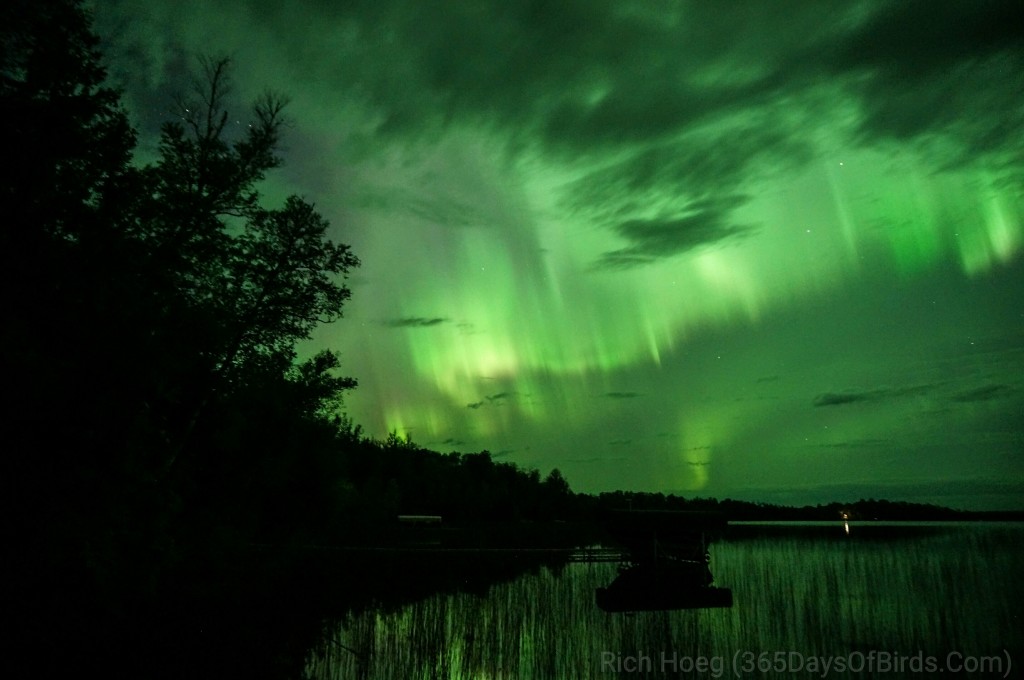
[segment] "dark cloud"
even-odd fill
[[[637,79],[631,83],[622,85],[595,105],[573,102],[565,102],[551,113],[545,123],[544,135],[548,144],[557,148],[631,143],[651,141],[667,137],[703,122],[713,115],[726,115],[731,110],[741,110],[766,96],[765,88],[759,84],[755,87],[700,87],[680,86],[664,88],[666,81],[671,82],[672,78],[660,78],[655,74],[637,74]]]
[[[843,394],[831,393],[824,393],[815,398],[813,404],[816,406],[825,406],[840,405],[856,403],[870,400],[875,398],[875,393],[847,393]]]
[[[514,396],[517,393],[507,391],[484,396],[481,400],[473,403],[467,404],[467,407],[471,409],[478,409],[484,406],[499,406],[507,400]]]
[[[710,196],[731,192],[754,168],[765,168],[774,172],[805,163],[813,157],[810,146],[797,130],[792,130],[781,120],[775,120],[774,114],[765,113],[713,131],[703,130],[669,142],[639,146],[634,150],[614,157],[613,162],[602,163],[599,168],[587,173],[568,187],[566,205],[570,209],[605,210],[611,211],[620,209],[623,201],[633,201],[637,209],[646,208],[645,197],[662,193],[666,189],[680,196]],[[744,196],[734,195],[722,200],[733,200],[737,206],[744,201]]]
[[[1016,104],[1024,94],[1024,30],[1024,5],[1016,0],[987,0],[965,3],[954,0],[917,0],[884,5],[849,33],[817,49],[817,62],[835,77],[848,78],[851,90],[861,98],[864,115],[858,128],[866,139],[906,139],[937,132],[957,139],[963,156],[1010,147],[1020,148],[1020,142],[1015,140],[1024,118],[1021,107]]]
[[[637,146],[636,151],[616,156],[615,162],[602,164],[569,186],[564,203],[567,209],[584,211],[594,216],[595,221],[632,242],[631,246],[603,254],[598,266],[617,268],[640,265],[734,235],[746,233],[749,229],[729,222],[729,213],[749,200],[737,188],[753,172],[778,172],[803,165],[814,156],[808,141],[783,121],[770,121],[774,114],[758,115],[715,131],[700,130],[676,140]],[[666,194],[681,197],[697,197],[681,209],[652,218],[635,216],[647,212],[651,203],[663,199]]]
[[[991,384],[971,390],[961,392],[953,396],[952,400],[958,402],[975,402],[995,400],[1004,398],[1012,395],[1016,392],[1011,386],[1003,384]]]
[[[698,246],[717,241],[739,232],[737,228],[724,225],[721,214],[715,211],[705,210],[687,216],[669,219],[633,220],[622,223],[616,230],[620,236],[637,244],[630,249],[636,252],[658,256],[672,255],[692,249]]]
[[[952,126],[969,134],[972,145],[1003,145],[1020,120],[1021,64],[1024,6],[1019,0],[920,0],[877,4],[799,1],[720,8],[695,2],[670,4],[603,0],[539,3],[526,0],[453,0],[443,10],[413,2],[298,2],[285,4],[259,0],[231,8],[229,4],[175,11],[150,8],[139,0],[111,0],[98,7],[99,24],[135,95],[160,91],[159,79],[181,81],[185,55],[197,49],[203,31],[175,29],[175,23],[210,24],[236,13],[273,35],[277,61],[293,65],[320,89],[343,92],[372,112],[376,134],[420,136],[456,122],[497,124],[517,143],[538,139],[549,152],[570,157],[589,156],[609,147],[651,149],[678,144],[680,135],[733,118],[750,118],[749,126],[738,138],[775,136],[782,146],[756,145],[770,155],[804,136],[799,118],[788,121],[771,113],[806,106],[803,96],[821,86],[843,85],[860,98],[865,116],[860,128],[868,139],[886,136],[908,137]],[[697,150],[709,163],[734,156],[718,145]],[[249,35],[225,32],[226,45],[245,44]]]
[[[645,50],[654,50],[665,41],[652,38],[663,30],[657,22],[638,21],[619,11],[616,3],[576,0],[554,3],[453,0],[440,9],[415,2],[365,2],[321,3],[323,10],[305,6],[301,16],[279,3],[261,3],[260,20],[273,29],[294,24],[297,17],[308,23],[291,31],[287,57],[301,63],[310,59],[309,37],[325,24],[334,28],[334,36],[345,36],[333,46],[337,61],[331,69],[332,86],[346,88],[377,110],[380,121],[377,133],[407,135],[456,120],[487,118],[517,125],[532,119],[551,105],[550,99],[555,92],[570,97],[598,77],[611,52],[638,61]]]
[[[381,112],[380,132],[402,134],[459,119],[497,121],[525,132],[538,132],[549,149],[589,153],[597,147],[652,141],[767,101],[779,90],[778,77],[738,78],[726,70],[719,79],[693,78],[723,59],[740,67],[748,60],[772,63],[843,18],[842,5],[831,3],[795,3],[782,12],[749,7],[710,11],[696,3],[674,5],[572,0],[558,3],[464,0],[446,3],[444,12],[414,3],[380,3],[389,9],[354,2],[347,11],[332,10],[331,24],[349,26],[353,40],[346,44],[345,61],[337,70],[338,76]],[[300,56],[305,36],[298,33],[293,50]],[[277,23],[275,8],[268,7],[264,21]]]
[[[920,385],[900,388],[886,388],[868,391],[835,393],[824,393],[817,396],[813,401],[815,407],[844,405],[867,402],[875,402],[889,399],[918,396],[926,394],[935,389],[936,385]]]
[[[621,456],[611,457],[598,457],[577,458],[572,458],[566,459],[567,462],[575,464],[607,463],[620,463],[632,460],[628,457]]]
[[[651,256],[633,253],[626,249],[613,251],[604,254],[595,267],[599,269],[627,269],[653,263],[657,259]]]
[[[392,319],[382,322],[385,326],[393,328],[412,328],[431,327],[446,323],[449,319],[437,317],[432,318],[422,317],[407,317],[403,318]]]
[[[617,234],[632,244],[628,247],[604,253],[598,265],[605,268],[617,268],[630,267],[686,252],[698,247],[715,243],[732,236],[743,233],[748,230],[728,223],[728,213],[745,199],[736,197],[726,199],[697,201],[689,207],[686,214],[662,219],[641,220],[637,219],[621,223],[616,229]]]
[[[730,191],[755,174],[802,166],[816,157],[806,125],[833,115],[837,89],[857,100],[856,141],[867,144],[940,134],[956,142],[936,146],[948,166],[980,152],[1007,152],[1008,162],[1022,164],[1024,142],[1016,141],[1024,122],[1023,4],[1018,0],[917,0],[895,3],[790,2],[733,6],[727,12],[698,3],[661,3],[570,0],[561,3],[485,0],[454,0],[441,11],[418,3],[320,2],[273,3],[261,0],[249,3],[246,19],[273,32],[276,61],[310,77],[294,88],[341,94],[374,122],[363,132],[368,155],[384,141],[426,142],[446,127],[481,124],[506,141],[510,152],[529,147],[585,171],[565,192],[567,207],[584,210],[628,243],[599,256],[597,268],[632,268],[744,232],[719,212],[667,212],[653,217],[646,213],[651,195],[690,197]],[[186,52],[197,49],[184,38],[154,40],[125,19],[145,6],[136,0],[114,0],[99,13],[117,53],[173,82],[181,82]],[[402,210],[436,224],[466,226],[490,222],[471,196],[400,193],[389,186],[367,199],[375,210]],[[128,87],[146,112],[155,108],[150,96],[166,84],[134,76]],[[230,9],[191,10],[190,24],[217,23]],[[171,36],[174,12],[148,10],[152,25]],[[244,45],[248,36],[227,36]]]
[[[886,73],[889,79],[913,80],[921,75],[947,69],[952,64],[986,57],[997,52],[1018,49],[1024,45],[1024,5],[1017,0],[977,0],[967,3],[956,0],[911,0],[902,2],[884,4],[835,46],[828,60],[833,69],[844,70],[866,67]]]
[[[934,384],[927,384],[900,388],[887,388],[865,391],[851,391],[836,393],[823,393],[814,398],[813,405],[817,407],[824,406],[837,406],[919,396],[933,392],[940,385]],[[1015,395],[1018,391],[1010,385],[994,383],[954,394],[949,399],[954,402],[965,403],[999,400]],[[942,414],[950,409],[932,409],[929,413]]]

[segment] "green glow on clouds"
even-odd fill
[[[1024,478],[1022,252],[1024,245],[1023,61],[1020,36],[1002,26],[1021,12],[1013,3],[986,2],[970,12],[950,4],[796,3],[784,11],[751,4],[726,12],[688,3],[565,3],[538,15],[515,3],[456,2],[435,13],[412,2],[315,10],[303,3],[124,2],[100,10],[114,53],[132,57],[135,71],[115,68],[145,126],[161,107],[160,86],[181,82],[180,54],[213,45],[235,55],[239,96],[269,87],[290,93],[294,122],[284,172],[270,186],[271,196],[297,190],[313,199],[363,261],[344,322],[321,329],[312,344],[337,348],[361,387],[348,398],[349,412],[373,435],[395,430],[436,449],[489,450],[523,465],[561,469],[579,490],[634,488],[797,502],[821,501],[847,493],[964,504],[1022,504]]]

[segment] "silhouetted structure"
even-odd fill
[[[596,591],[596,604],[605,611],[616,612],[722,607],[732,607],[731,590],[712,586],[714,580],[709,565],[708,547],[715,534],[727,525],[721,514],[704,512],[638,511],[618,511],[609,513],[605,521],[609,534],[628,552],[627,563],[620,567],[619,575],[610,585]]]

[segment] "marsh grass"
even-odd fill
[[[738,653],[793,652],[797,661],[812,656],[840,656],[877,651],[906,656],[920,653],[944,660],[951,651],[973,656],[1010,654],[1015,667],[1009,676],[1018,678],[1024,658],[1024,626],[1019,612],[1024,599],[1020,576],[1024,571],[1024,528],[1019,525],[962,525],[907,533],[855,527],[851,535],[793,530],[726,538],[712,547],[712,568],[717,585],[734,590],[733,608],[628,614],[605,614],[594,604],[594,591],[615,578],[615,564],[572,564],[557,573],[545,568],[512,582],[495,584],[485,595],[458,593],[424,599],[390,614],[366,612],[331,625],[327,644],[308,658],[307,673],[314,678],[473,678],[734,677],[731,664]],[[721,659],[722,665],[690,674],[664,660],[700,656]],[[831,674],[835,677],[926,677],[905,668],[903,672]],[[774,672],[741,673],[741,677],[822,677],[818,674]],[[640,672],[628,672],[630,656],[638,660]]]

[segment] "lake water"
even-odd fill
[[[841,525],[734,525],[710,548],[715,585],[733,589],[732,608],[608,614],[596,608],[594,590],[610,583],[618,573],[616,563],[569,564],[559,569],[544,568],[511,582],[493,585],[485,594],[458,593],[434,596],[389,612],[365,612],[329,625],[325,642],[308,656],[306,671],[312,678],[479,678],[722,677],[1024,677],[1024,585],[1024,524],[928,525],[924,526],[851,524],[848,535]]]

